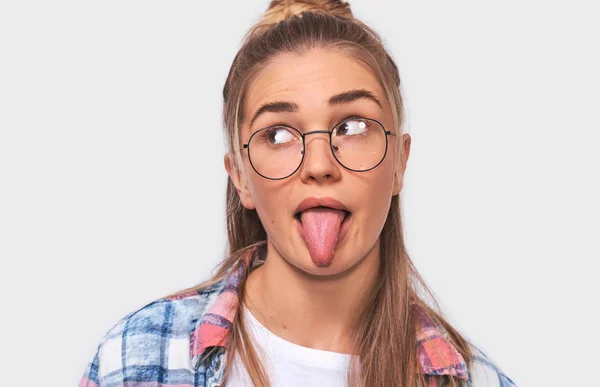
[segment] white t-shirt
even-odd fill
[[[273,387],[301,387],[312,386],[347,387],[347,373],[351,355],[319,350],[301,346],[288,341],[272,333],[257,320],[244,305],[243,314],[249,333],[253,339],[254,346],[262,357],[262,363],[269,375]],[[488,387],[515,386],[508,382],[505,376],[481,353],[473,347],[474,360],[470,367],[471,387]],[[236,355],[227,382],[227,387],[253,387],[247,372],[241,360]]]
[[[288,341],[272,333],[257,320],[245,306],[243,315],[255,348],[262,354],[262,364],[269,376],[273,387],[300,387],[313,386],[346,387],[348,368],[350,363],[351,355],[309,348]],[[237,356],[233,362],[227,383],[228,387],[241,387],[252,386],[249,376],[241,360]]]

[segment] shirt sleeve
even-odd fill
[[[516,387],[516,384],[506,375],[502,371],[499,367],[495,364],[481,351],[477,349],[473,349],[473,360],[469,372],[469,380],[468,387]]]
[[[126,361],[123,350],[124,344],[127,340],[128,334],[125,328],[134,315],[138,313],[143,309],[159,303],[153,302],[144,307],[128,314],[117,322],[104,336],[100,341],[96,353],[91,361],[88,365],[79,383],[79,387],[114,387],[123,385],[125,377],[125,370],[124,365]],[[143,331],[151,329],[147,327],[148,321],[153,321],[152,317],[156,311],[150,310],[149,314],[145,315],[140,318],[140,322],[136,329]],[[135,350],[131,351],[131,343],[127,354],[129,360],[132,356],[146,356],[142,349],[138,348],[140,344],[133,346]],[[160,313],[163,309],[157,309]],[[135,337],[143,337],[140,334]],[[133,340],[129,338],[130,343]]]
[[[84,373],[84,374],[79,383],[79,387],[101,387],[100,385],[98,373],[99,365],[99,352],[96,353],[93,359],[88,365]]]

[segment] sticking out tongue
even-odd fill
[[[314,263],[319,266],[326,266],[330,264],[333,259],[334,251],[338,238],[341,226],[345,215],[344,211],[336,210],[329,208],[318,207],[304,211],[301,215],[302,230],[301,235],[307,246],[311,257]]]

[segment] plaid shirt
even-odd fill
[[[79,387],[213,387],[222,386],[225,367],[228,333],[236,313],[239,300],[238,293],[240,281],[245,272],[245,265],[241,264],[223,280],[201,291],[192,291],[178,296],[159,299],[124,317],[107,333],[99,345],[98,350],[80,382]],[[429,386],[437,386],[438,375],[453,375],[464,381],[464,386],[488,386],[509,387],[514,385],[483,353],[474,348],[474,362],[468,370],[463,358],[446,337],[446,331],[422,317],[417,338],[417,353],[422,372],[428,376]],[[254,250],[249,248],[245,263],[253,256]],[[205,358],[205,351],[213,350],[212,354]]]

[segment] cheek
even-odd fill
[[[367,183],[369,194],[373,199],[378,199],[385,202],[384,198],[391,197],[393,189],[394,181],[394,174],[393,161],[391,157],[386,157],[382,163],[372,171],[368,172]]]
[[[289,217],[289,204],[286,200],[290,197],[285,188],[276,183],[260,181],[252,181],[250,190],[255,207],[260,219],[267,231],[280,226],[282,222],[285,222],[285,216]]]
[[[383,227],[389,208],[393,191],[393,174],[394,170],[391,163],[384,162],[377,167],[365,182],[364,198],[365,202],[364,209],[364,213],[367,218],[367,223],[376,230],[378,225]]]

